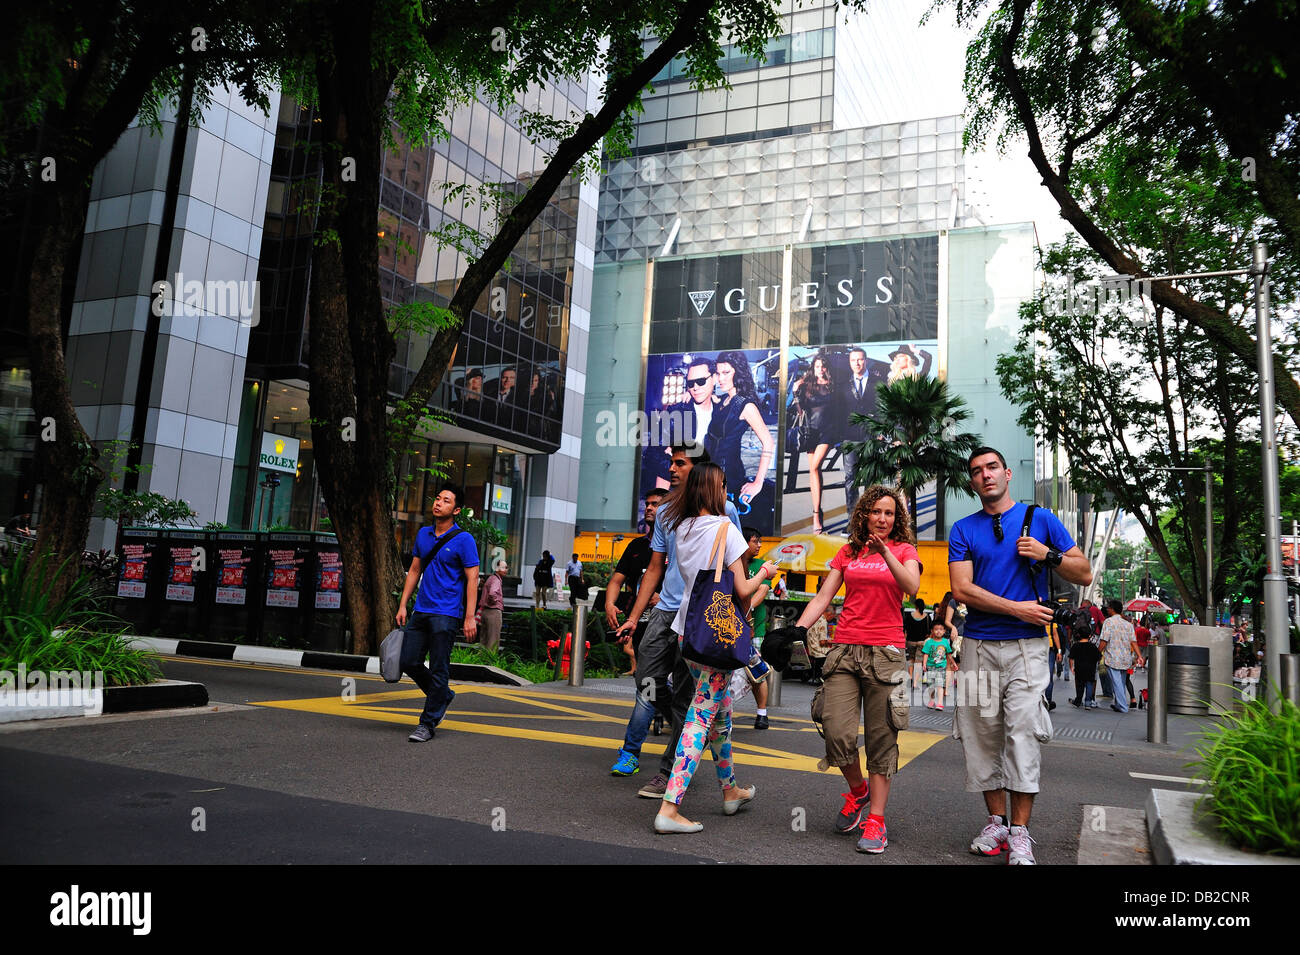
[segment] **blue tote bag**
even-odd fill
[[[684,628],[682,654],[688,660],[717,670],[735,670],[746,665],[752,655],[752,628],[734,597],[734,573],[724,568],[725,544],[729,523],[725,520],[720,524],[709,558],[710,566],[698,571],[690,593]]]

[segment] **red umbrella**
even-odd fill
[[[1152,611],[1169,612],[1173,612],[1173,609],[1158,599],[1142,597],[1135,597],[1126,604],[1124,608],[1125,612],[1132,612],[1143,613]]]

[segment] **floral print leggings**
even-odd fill
[[[679,805],[699,764],[706,738],[712,753],[719,781],[724,789],[735,785],[731,753],[732,707],[731,672],[709,668],[686,661],[697,688],[693,701],[687,712],[681,737],[678,741],[672,773],[664,798],[668,802]]]

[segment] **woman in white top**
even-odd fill
[[[733,573],[736,598],[747,608],[752,597],[777,570],[775,563],[767,561],[753,577],[746,578],[745,558],[749,547],[742,534],[725,516],[725,471],[713,463],[697,463],[692,467],[683,486],[673,493],[661,509],[661,517],[674,527],[677,564],[686,585],[686,595],[672,626],[680,641],[684,632],[690,593],[698,571],[710,566],[709,558],[720,524],[727,527],[723,564]],[[755,796],[756,788],[741,789],[736,786],[731,761],[731,715],[730,672],[686,661],[697,688],[677,745],[672,774],[653,827],[658,834],[699,832],[704,826],[684,818],[677,808],[697,768],[706,740],[711,750],[723,794],[725,814],[732,815]]]

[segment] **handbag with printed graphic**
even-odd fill
[[[747,665],[752,655],[752,629],[734,595],[734,573],[724,568],[726,538],[729,524],[724,520],[720,524],[709,558],[709,565],[697,572],[690,595],[684,629],[682,652],[685,659],[717,670],[735,670]]]

